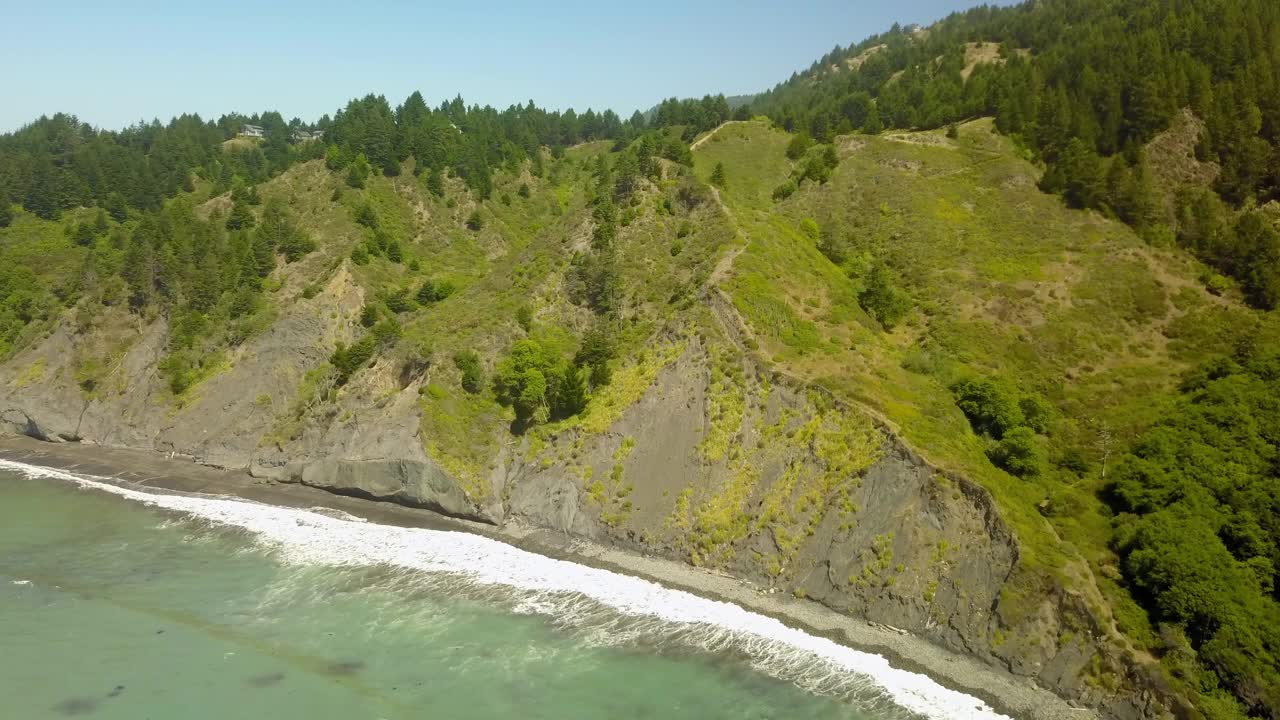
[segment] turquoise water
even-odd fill
[[[417,532],[404,542],[444,547],[462,544],[476,565],[504,566],[513,549],[460,533],[390,529],[228,500],[182,500],[207,517],[147,505],[57,479],[27,477],[0,468],[0,717],[189,720],[240,718],[386,719],[432,718],[916,718],[874,683],[835,677],[826,663],[770,668],[793,656],[735,641],[742,635],[626,612],[575,593],[535,592],[451,572],[367,561],[374,549],[387,550],[392,533]],[[651,586],[656,602],[695,605],[710,602]],[[544,575],[562,573],[568,562],[516,560]],[[241,514],[274,529],[274,541],[234,523]],[[322,542],[305,562],[296,549],[313,545]],[[623,589],[638,581],[615,576]]]

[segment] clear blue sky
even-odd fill
[[[4,77],[0,132],[13,130],[43,114],[65,111],[106,129],[192,111],[209,118],[231,111],[250,113],[269,109],[310,121],[370,92],[386,95],[393,107],[417,88],[432,106],[461,92],[466,101],[503,107],[530,99],[548,108],[613,108],[625,117],[666,97],[751,93],[773,86],[839,44],[846,45],[888,28],[893,22],[925,24],[980,0],[819,1],[790,3],[783,0],[652,1],[623,3],[489,2],[478,0],[427,3],[347,0],[341,3],[288,0],[120,1],[0,0],[0,76]]]

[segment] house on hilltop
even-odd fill
[[[265,133],[263,127],[257,125],[247,124],[243,124],[239,134],[244,137],[264,137]]]
[[[313,140],[322,140],[324,136],[324,131],[322,130],[307,131],[307,130],[298,129],[292,132],[290,138],[296,142],[301,142]]]

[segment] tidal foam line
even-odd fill
[[[114,484],[111,480],[0,459],[0,468],[33,477],[63,480],[152,506],[188,514],[213,523],[248,530],[287,563],[339,566],[383,565],[461,576],[474,583],[518,589],[534,595],[520,607],[525,611],[556,613],[571,609],[576,598],[587,598],[646,624],[654,619],[671,625],[670,634],[688,636],[699,633],[693,644],[710,649],[735,649],[746,653],[759,669],[810,688],[836,690],[866,699],[866,691],[882,693],[903,709],[939,720],[1009,720],[977,698],[945,688],[925,675],[893,668],[885,658],[796,630],[775,619],[723,602],[704,598],[643,579],[531,553],[479,535],[462,532],[393,527],[227,497],[150,493]]]

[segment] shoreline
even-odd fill
[[[746,581],[676,561],[626,551],[595,542],[513,522],[500,527],[443,516],[430,511],[342,495],[297,484],[260,480],[246,473],[203,466],[187,460],[173,459],[148,451],[40,441],[19,436],[0,436],[0,459],[102,477],[145,491],[191,493],[234,497],[272,505],[302,509],[326,508],[341,511],[376,524],[473,533],[540,555],[633,576],[710,599],[727,602],[857,650],[878,654],[900,669],[923,674],[946,688],[977,697],[1003,715],[1031,720],[1100,718],[1095,710],[1075,707],[1049,690],[973,658],[948,651],[912,634],[839,614],[816,603],[777,593],[764,593]]]

